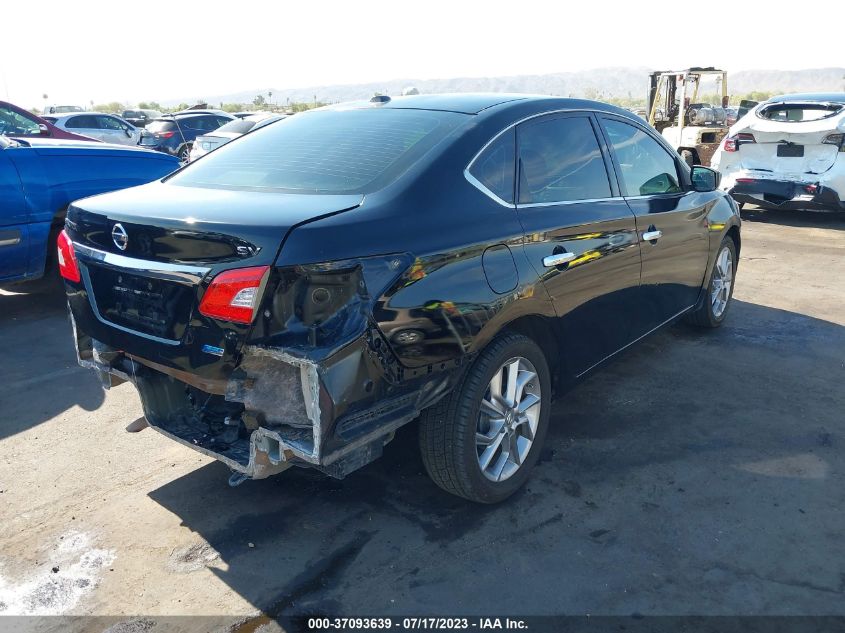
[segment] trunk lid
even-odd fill
[[[749,133],[754,136],[756,143],[742,143],[738,149],[743,169],[769,172],[792,179],[797,179],[820,174],[830,169],[836,160],[838,152],[838,146],[822,143],[826,137],[840,132],[837,127],[840,117],[800,122],[794,121],[787,122],[762,119],[755,119],[735,133]]]
[[[361,204],[363,195],[304,195],[191,187],[155,182],[150,184],[76,201],[68,211],[68,226],[73,242],[108,253],[155,262],[204,265],[217,269],[273,263],[284,238],[293,226],[324,216],[353,209]],[[125,248],[121,249],[112,237],[118,223],[126,234]]]

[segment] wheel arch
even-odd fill
[[[741,249],[741,233],[738,225],[732,225],[726,232],[726,236],[730,237],[734,242],[736,249],[737,259],[739,258]]]
[[[505,324],[499,333],[506,332],[513,332],[521,334],[533,340],[542,350],[549,366],[553,385],[557,385],[563,368],[565,366],[560,338],[555,328],[551,318],[539,315],[526,315],[517,318]]]

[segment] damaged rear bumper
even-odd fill
[[[226,464],[234,471],[230,483],[235,484],[248,478],[261,479],[283,471],[293,465],[315,468],[339,479],[379,457],[396,429],[417,417],[422,409],[437,401],[452,388],[462,362],[456,362],[403,380],[402,372],[393,372],[386,354],[387,347],[377,332],[370,331],[327,358],[318,361],[276,348],[245,344],[241,351],[239,362],[225,381],[200,380],[194,375],[116,349],[78,332],[71,312],[79,364],[97,371],[106,389],[127,380],[139,391],[146,420],[155,431]]]
[[[845,206],[838,191],[818,182],[800,182],[785,180],[749,177],[739,177],[727,188],[728,192],[737,202],[754,204],[770,208],[789,210],[807,210],[827,212],[838,212],[845,211]]]

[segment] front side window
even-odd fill
[[[120,130],[124,129],[122,124],[116,119],[108,116],[98,117],[98,118],[101,129],[114,130]]]
[[[620,167],[623,182],[629,196],[665,194],[681,192],[676,163],[672,155],[647,133],[633,125],[606,118],[603,122]]]
[[[489,145],[483,151],[473,163],[469,170],[470,174],[488,190],[503,201],[513,203],[514,193],[515,151],[515,136],[513,130],[508,130],[502,134]]]
[[[14,136],[15,135],[36,135],[40,133],[38,123],[8,108],[0,107],[0,135]]]
[[[95,116],[87,115],[83,116],[77,116],[69,118],[66,122],[64,127],[74,129],[99,129],[99,125]]]
[[[296,193],[367,194],[390,184],[467,119],[467,115],[443,111],[379,108],[340,110],[316,110],[300,114],[252,132],[192,163],[167,181],[179,185]]]
[[[588,116],[577,117],[564,117],[531,122],[520,126],[518,133],[519,175],[519,204],[550,203],[607,198],[612,197],[607,172],[598,141]]]

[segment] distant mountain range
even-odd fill
[[[329,85],[290,89],[267,87],[227,94],[199,95],[161,102],[167,107],[183,103],[194,103],[202,99],[210,104],[229,103],[251,103],[259,93],[266,98],[272,91],[272,103],[282,105],[288,102],[309,102],[315,100],[329,103],[370,98],[375,92],[397,96],[406,87],[413,86],[422,93],[489,92],[512,92],[595,98],[645,98],[649,69],[644,67],[614,67],[575,72],[531,75],[420,80],[411,78],[347,85]],[[845,67],[835,67],[792,71],[772,70],[749,70],[728,74],[729,94],[745,94],[753,91],[776,92],[845,92]]]

